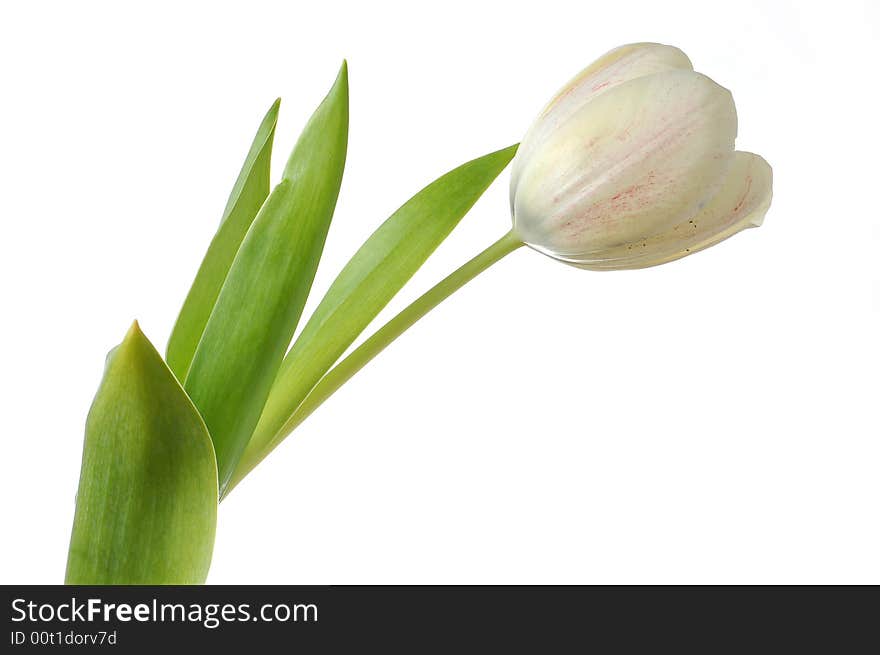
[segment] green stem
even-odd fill
[[[371,336],[326,374],[316,385],[265,448],[248,459],[242,459],[229,485],[228,492],[255,467],[291,432],[347,381],[399,336],[437,305],[471,280],[523,244],[511,231],[445,278],[409,305]]]

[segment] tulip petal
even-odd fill
[[[575,264],[591,259],[608,248],[640,241],[648,236],[664,233],[675,225],[693,216],[720,186],[733,158],[733,145],[736,134],[736,111],[730,92],[703,75],[690,71],[676,70],[629,80],[592,99],[563,125],[542,142],[522,164],[524,168],[514,191],[514,229],[525,243],[553,257]]]
[[[691,219],[676,225],[666,233],[640,242],[618,247],[605,252],[595,260],[577,264],[583,268],[597,270],[613,270],[642,268],[666,263],[712,246],[746,228],[759,226],[770,206],[772,197],[772,168],[761,156],[745,152],[736,152],[731,169],[718,193]]]
[[[511,189],[516,186],[521,168],[518,163],[527,160],[533,149],[569,119],[585,104],[595,97],[625,82],[641,77],[675,69],[693,70],[693,66],[684,52],[672,46],[654,43],[636,43],[618,47],[608,52],[584,69],[562,87],[541,112],[525,136],[512,166]]]

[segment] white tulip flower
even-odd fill
[[[614,49],[581,72],[550,101],[529,130],[513,156],[510,193],[513,228],[407,306],[315,382],[308,382],[300,392],[279,394],[265,405],[281,418],[261,422],[232,484],[238,481],[276,445],[361,368],[432,309],[479,274],[524,245],[571,265],[592,270],[636,269],[666,263],[715,244],[745,228],[759,225],[772,202],[772,170],[761,156],[734,150],[738,118],[731,93],[694,69],[682,50],[661,44],[639,43]],[[456,171],[478,170],[486,164],[475,159]],[[295,384],[304,380],[300,368],[290,366]],[[511,156],[512,147],[488,155],[492,158]],[[341,275],[342,286],[353,289],[351,280]],[[375,233],[380,240],[388,242],[381,229]]]
[[[644,42],[614,49],[581,72],[551,100],[528,131],[513,162],[510,194],[515,234],[528,245],[552,257],[583,268],[601,270],[642,268],[671,261],[715,244],[745,228],[760,225],[772,199],[772,170],[759,155],[734,150],[738,119],[731,93],[694,69],[686,55],[675,47]]]

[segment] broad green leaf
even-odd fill
[[[291,155],[281,181],[265,201],[235,257],[195,353],[184,385],[206,422],[216,449],[221,494],[256,424],[274,378],[297,325],[315,274],[339,192],[346,155],[348,126],[348,96],[347,71],[344,63],[333,87],[308,122]]]
[[[169,340],[167,350],[167,364],[180,380],[185,380],[192,358],[237,251],[256,215],[269,193],[270,185],[270,160],[280,98],[270,108],[259,127],[238,177],[227,202],[220,225],[207,251],[183,305]]]
[[[88,416],[79,486],[66,575],[67,584],[199,584],[205,581],[211,559],[215,533],[218,499],[216,466],[211,440],[200,415],[169,368],[135,323],[119,346],[108,355],[104,376]]]
[[[271,390],[258,425],[241,461],[238,477],[254,466],[272,444],[285,435],[285,423],[316,383],[449,234],[515,155],[516,145],[473,160],[447,173],[423,189],[402,206],[377,229],[355,254],[335,280],[284,360]]]

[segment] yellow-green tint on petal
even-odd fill
[[[632,79],[594,98],[540,144],[524,162],[519,182],[514,189],[514,231],[529,245],[549,255],[570,262],[578,262],[597,251],[655,236],[694,215],[702,204],[716,192],[731,163],[737,123],[732,94],[704,75],[687,70],[677,70]]]
[[[693,70],[692,64],[684,52],[675,47],[654,43],[637,43],[618,47],[605,54],[579,73],[566,84],[543,109],[525,136],[513,165],[511,189],[515,187],[522,167],[521,163],[528,160],[533,150],[551,133],[560,127],[579,109],[593,98],[623,83],[636,78],[676,69]]]
[[[759,226],[770,206],[772,198],[772,169],[764,159],[757,155],[745,152],[736,152],[731,169],[718,193],[693,217],[676,225],[666,233],[638,242],[624,245],[596,254],[594,259],[577,263],[579,267],[595,270],[612,270],[641,268],[665,263],[707,248],[747,228]]]
[[[539,118],[543,118],[568,106],[579,106],[586,100],[618,84],[640,77],[674,69],[693,70],[692,63],[684,52],[674,46],[645,42],[624,45],[610,51],[593,62],[574,77],[554,96],[541,113]]]

